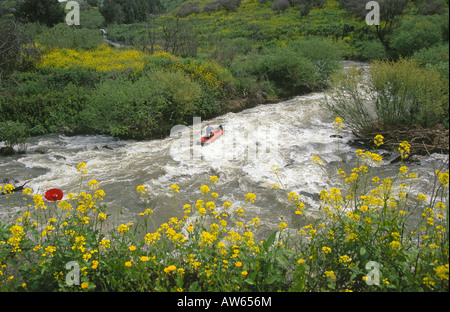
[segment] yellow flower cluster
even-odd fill
[[[71,256],[74,260],[78,259],[87,266],[83,267],[83,274],[88,274],[87,268],[96,269],[100,262],[92,256],[99,251],[87,246],[87,227],[94,231],[106,220],[107,216],[99,204],[105,195],[104,191],[98,189],[99,183],[95,180],[90,180],[88,184],[91,193],[82,192],[77,196],[72,193],[67,194],[67,199],[59,201],[50,212],[41,194],[33,194],[32,188],[25,188],[22,193],[24,200],[27,204],[28,210],[22,213],[21,217],[17,219],[10,229],[11,235],[5,242],[0,241],[0,245],[5,244],[11,247],[11,252],[22,254],[24,249],[36,253],[37,265],[42,266],[50,266],[58,251],[67,252],[67,247],[73,252]],[[86,163],[77,164],[77,170],[81,176],[87,174]],[[110,247],[110,240],[100,240],[99,245],[103,251]],[[3,189],[10,193],[14,190],[7,185]],[[55,279],[60,279],[61,273],[55,272]],[[57,240],[65,242],[60,245],[54,245]],[[49,213],[54,213],[54,217],[48,217]]]
[[[3,194],[14,194],[15,189],[14,185],[10,184],[6,184],[3,188],[0,184],[0,191],[2,191],[3,189]]]
[[[219,180],[217,176],[210,176],[211,185],[203,185],[199,188],[204,198],[196,201],[195,205],[185,204],[183,208],[185,215],[182,219],[171,218],[168,223],[164,223],[153,233],[147,233],[144,237],[146,245],[150,248],[160,249],[158,243],[164,243],[167,249],[167,242],[171,242],[175,248],[196,250],[198,254],[191,253],[184,261],[187,266],[182,271],[172,264],[164,268],[164,272],[168,274],[185,274],[189,269],[198,274],[202,274],[211,279],[214,271],[232,269],[227,263],[235,263],[234,267],[239,268],[245,266],[240,256],[245,249],[257,254],[261,250],[254,240],[254,233],[249,229],[258,227],[260,223],[260,218],[253,218],[246,224],[239,219],[245,216],[245,205],[254,202],[257,197],[254,193],[248,193],[245,198],[246,202],[243,207],[231,211],[231,202],[224,202],[220,208],[215,201],[217,197],[213,190]],[[208,249],[217,250],[217,260],[208,265],[200,255]],[[195,224],[185,222],[190,219],[194,213],[201,219],[196,219]],[[242,277],[249,274],[249,270],[239,270],[238,272]],[[230,224],[235,224],[237,230],[230,230]]]
[[[342,130],[343,126],[343,122],[341,118],[340,117],[336,117],[334,121],[334,127],[336,131],[340,132]]]
[[[43,55],[41,61],[36,65],[41,68],[63,68],[80,67],[94,70],[98,72],[125,71],[125,70],[138,71],[143,70],[147,56],[142,52],[135,50],[130,50],[114,49],[105,44],[94,50],[83,50],[79,51],[71,49],[55,49],[48,52]]]
[[[407,159],[410,153],[410,149],[411,145],[406,141],[404,141],[399,144],[398,152],[399,150],[402,159]]]
[[[185,62],[180,58],[174,56],[167,52],[161,51],[156,51],[150,58],[150,62],[160,58],[168,60],[167,64],[163,65],[168,69],[172,69],[183,72],[190,76],[192,78],[205,84],[213,90],[220,91],[226,83],[230,82],[233,78],[230,72],[227,68],[220,66],[216,61],[208,61],[199,63],[195,62]],[[159,64],[156,61],[155,64]]]
[[[374,144],[378,147],[384,144],[383,139],[384,141],[384,137],[382,135],[379,135],[375,136],[374,140]]]

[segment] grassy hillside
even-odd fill
[[[157,40],[163,40],[165,30],[177,21],[195,37],[200,55],[209,55],[224,41],[227,45],[231,41],[242,38],[246,40],[246,45],[258,48],[263,46],[278,45],[284,46],[288,41],[314,36],[324,37],[344,44],[350,43],[353,37],[360,39],[370,38],[369,28],[362,20],[358,20],[351,14],[339,8],[338,3],[330,0],[323,8],[314,8],[307,17],[300,16],[298,8],[292,7],[283,12],[278,13],[272,9],[273,2],[260,3],[255,0],[244,0],[236,11],[227,11],[223,9],[211,12],[194,13],[184,17],[177,18],[177,10],[162,16],[148,24],[144,23],[129,25],[115,25],[108,27],[108,34],[112,40],[132,45],[141,46],[148,43],[148,31],[154,28],[158,36]],[[208,0],[199,1],[199,7],[202,9]]]
[[[0,20],[5,30],[5,39],[16,43],[14,53],[0,51],[0,56],[11,58],[2,64],[0,88],[0,127],[10,127],[5,122],[14,121],[34,135],[60,131],[67,133],[104,133],[127,138],[153,138],[167,135],[174,124],[189,124],[194,116],[209,118],[225,112],[238,110],[260,103],[271,102],[312,91],[322,90],[328,86],[330,76],[339,66],[339,61],[346,58],[366,61],[379,60],[397,60],[402,57],[412,57],[424,69],[434,71],[429,75],[448,83],[448,7],[441,9],[440,14],[424,15],[412,1],[406,7],[389,34],[384,33],[382,39],[374,26],[368,26],[363,18],[343,9],[336,0],[320,1],[306,14],[301,15],[298,5],[276,10],[273,1],[244,0],[231,9],[220,2],[202,1],[163,1],[167,9],[165,14],[151,15],[145,23],[106,25],[100,9],[83,1],[80,26],[70,27],[62,23],[51,28],[35,23],[22,24],[15,21],[11,14],[4,14]],[[436,122],[448,124],[448,87],[440,88],[432,95],[442,99],[434,112],[440,112]],[[149,84],[156,86],[136,94],[137,86]],[[98,28],[106,28],[109,47]],[[105,92],[115,95],[109,100],[100,95]],[[132,118],[128,117],[129,110],[137,114]],[[381,28],[387,25],[382,21]]]

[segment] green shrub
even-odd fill
[[[376,93],[376,110],[378,118],[385,125],[391,125],[402,124],[411,125],[418,124],[425,127],[432,126],[442,120],[443,114],[444,86],[437,71],[432,69],[422,69],[412,60],[402,60],[395,63],[377,62],[373,63],[370,72],[374,89]]]
[[[434,46],[428,48],[424,48],[414,53],[414,59],[422,66],[426,68],[430,68],[436,70],[440,75],[443,82],[444,88],[444,92],[446,95],[443,102],[444,114],[444,124],[448,129],[449,125],[449,60],[449,45],[447,42],[446,44]]]
[[[325,85],[329,77],[329,75],[339,68],[339,61],[342,60],[342,54],[338,46],[325,39],[319,38],[312,38],[308,39],[290,41],[287,48],[293,50],[293,52],[298,53],[312,62],[316,68],[317,73],[320,84]]]
[[[90,90],[66,81],[60,84],[49,82],[52,78],[34,73],[27,73],[18,75],[19,87],[10,89],[11,92],[6,94],[4,103],[2,106],[2,116],[0,120],[14,120],[25,124],[31,129],[32,134],[41,134],[51,132],[58,132],[64,127],[75,129],[79,123],[81,110],[83,110]]]
[[[145,76],[134,82],[125,78],[109,79],[103,81],[94,89],[82,114],[81,126],[91,131],[102,133],[108,133],[115,136],[130,137],[136,138],[149,136],[158,132],[158,122],[162,115],[162,111],[169,104],[163,93],[163,83],[149,76]]]
[[[192,121],[192,115],[201,114],[212,115],[218,108],[218,102],[212,97],[213,93],[206,93],[200,84],[181,71],[171,71],[154,69],[133,80],[125,78],[107,79],[101,82],[93,91],[87,102],[86,110],[82,112],[81,128],[99,133],[106,133],[116,136],[132,138],[152,138],[167,135],[171,127],[177,124],[185,124]]]
[[[255,59],[252,74],[262,80],[266,79],[276,87],[277,93],[281,96],[288,96],[311,90],[318,86],[319,78],[315,65],[311,61],[291,49],[281,48],[273,48]]]
[[[430,47],[425,47],[419,50],[414,53],[413,57],[420,65],[424,66],[428,65],[435,66],[439,65],[441,63],[449,63],[449,43],[444,44]]]
[[[360,55],[366,60],[382,60],[387,59],[388,56],[385,47],[380,41],[376,40],[374,41],[363,41],[361,44],[360,51]]]
[[[98,48],[103,42],[103,38],[99,30],[92,30],[84,28],[77,28],[69,26],[65,23],[61,23],[51,28],[37,36],[38,43],[49,49],[57,48],[64,49],[69,49],[86,50]]]
[[[21,149],[25,144],[26,140],[29,136],[29,130],[26,124],[18,122],[12,121],[5,121],[0,123],[0,141],[4,141],[7,147],[12,148],[17,145],[19,145]]]
[[[443,121],[443,113],[446,94],[439,74],[435,69],[421,68],[412,59],[402,59],[398,62],[376,61],[372,63],[369,72],[369,77],[365,78],[360,70],[354,68],[345,73],[339,73],[333,76],[332,84],[333,88],[330,94],[332,101],[326,105],[335,113],[340,116],[354,129],[361,132],[371,132],[375,125],[382,128],[397,127],[404,125],[420,125],[424,127],[432,126]]]
[[[174,125],[190,119],[188,118],[195,114],[198,102],[200,101],[203,91],[201,86],[183,73],[178,71],[172,72],[163,71],[159,70],[149,74],[155,80],[160,82],[161,91],[166,99],[168,106],[164,109],[165,113],[165,117],[169,119],[170,124]]]
[[[286,47],[280,47],[270,48],[260,55],[256,55],[252,65],[250,67],[252,74],[260,79],[263,78],[271,82],[277,89],[277,93],[283,96],[297,94],[319,89],[325,85],[328,78],[331,73],[338,68],[338,60],[341,60],[341,55],[337,47],[323,39],[310,39],[306,40],[298,40],[290,42]]]
[[[442,30],[437,17],[419,16],[405,22],[397,29],[393,33],[390,43],[390,47],[394,52],[396,56],[401,56],[405,57],[413,55],[413,53],[425,47],[430,47],[440,43],[443,41]]]

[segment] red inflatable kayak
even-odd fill
[[[211,144],[213,142],[221,136],[224,132],[222,125],[220,125],[220,126],[212,131],[213,135],[212,137],[208,136],[205,136],[201,137],[197,143],[199,145],[201,144],[202,146]]]

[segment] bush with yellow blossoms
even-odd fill
[[[258,227],[265,221],[247,214],[247,208],[261,200],[257,193],[248,193],[238,206],[220,197],[220,179],[214,175],[199,188],[200,197],[193,202],[183,204],[176,200],[171,203],[180,212],[161,224],[155,224],[151,207],[152,191],[142,184],[135,189],[146,207],[133,222],[117,224],[106,206],[102,202],[105,194],[96,180],[84,181],[87,173],[86,164],[82,163],[77,166],[81,183],[88,190],[67,194],[62,201],[49,202],[41,195],[30,189],[23,190],[24,209],[12,224],[0,223],[0,290],[5,291],[251,291],[259,292],[276,291],[448,291],[449,275],[448,207],[449,203],[449,171],[435,170],[433,187],[429,194],[412,194],[412,186],[419,182],[418,177],[403,162],[398,165],[397,175],[389,178],[375,175],[375,168],[383,161],[376,151],[357,150],[357,163],[353,169],[339,169],[335,177],[335,186],[320,193],[319,213],[309,213],[314,208],[303,202],[300,195],[285,188],[278,168],[274,168],[274,179],[278,182],[273,191],[285,195],[292,210],[291,216],[280,216],[280,221],[271,234],[261,240]],[[79,270],[79,282],[75,283],[68,278],[73,269],[68,263],[76,263]],[[184,190],[173,183],[167,190],[175,199]],[[15,192],[14,185],[0,186],[0,191],[10,196]],[[321,171],[325,163],[317,156],[312,160]],[[377,146],[382,145],[382,137],[376,137]]]
[[[114,49],[103,43],[99,48],[88,50],[62,49],[53,49],[48,51],[43,55],[41,60],[37,64],[37,68],[47,68],[56,69],[61,68],[65,69],[75,67],[80,67],[90,69],[99,72],[104,72],[123,71],[127,70],[132,71],[142,71],[146,62],[146,54],[136,50]]]

